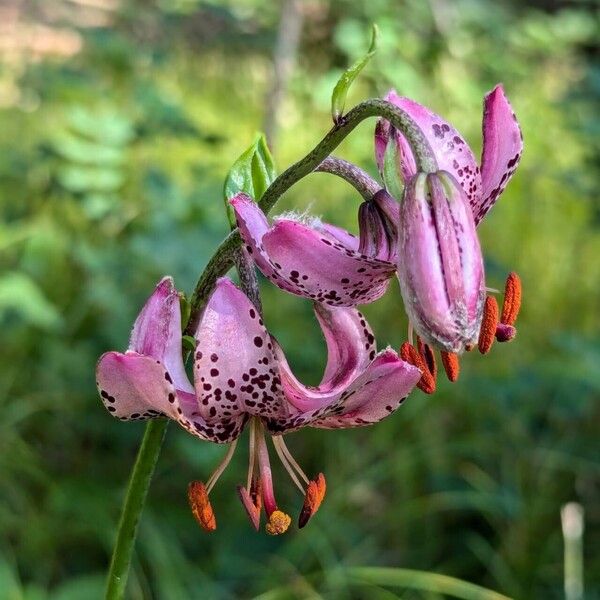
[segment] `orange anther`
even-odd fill
[[[434,384],[437,379],[437,365],[434,353],[431,347],[427,344],[423,342],[419,336],[417,336],[417,345],[419,353],[424,360],[433,378]]]
[[[416,367],[421,371],[422,376],[416,386],[429,395],[435,391],[436,381],[424,359],[414,346],[412,346],[408,341],[402,344],[400,351],[400,356],[403,360]]]
[[[457,380],[460,372],[460,366],[459,359],[457,354],[443,351],[441,351],[441,355],[442,361],[443,366],[449,381],[454,382]]]
[[[201,482],[196,481],[190,483],[188,487],[188,499],[193,515],[201,527],[206,531],[210,532],[216,530],[216,521],[214,513],[208,497],[205,485]]]
[[[319,473],[317,477],[309,482],[306,492],[304,502],[298,521],[299,528],[303,528],[307,524],[309,520],[318,510],[324,498],[326,490],[326,482],[323,474]]]
[[[271,513],[271,514],[266,525],[266,532],[271,535],[279,535],[286,532],[291,522],[290,516],[277,509]]]
[[[496,299],[492,296],[487,296],[485,302],[478,343],[478,347],[481,354],[487,354],[491,348],[495,338],[498,322],[499,309]]]
[[[522,289],[520,277],[515,272],[511,272],[508,276],[505,286],[505,293],[501,317],[500,319],[501,323],[508,325],[514,325],[520,309],[521,303]]]

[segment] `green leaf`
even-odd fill
[[[229,200],[241,191],[251,197],[258,202],[266,190],[276,177],[276,173],[272,156],[268,148],[265,137],[262,133],[257,135],[250,147],[235,161],[226,178],[224,185],[224,200],[229,221],[232,227],[235,227],[235,218]]]
[[[464,600],[511,600],[510,598],[497,592],[482,587],[456,578],[431,572],[414,570],[382,567],[355,567],[347,571],[349,579],[357,583],[370,584],[381,586],[399,587],[436,593]]]
[[[335,87],[332,94],[332,116],[335,123],[337,123],[343,114],[348,90],[356,78],[376,52],[378,44],[379,32],[377,25],[373,24],[372,31],[372,36],[370,46],[368,52],[360,59],[356,62],[342,74]]]

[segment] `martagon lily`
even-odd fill
[[[491,208],[516,170],[522,151],[522,138],[518,122],[500,84],[484,97],[482,160],[479,168],[470,147],[452,126],[427,108],[392,91],[385,98],[406,112],[421,129],[433,152],[439,168],[436,174],[418,174],[411,147],[401,133],[384,120],[378,122],[375,133],[375,156],[382,175],[391,149],[397,158],[397,175],[406,185],[399,205],[384,189],[361,205],[358,239],[342,229],[318,221],[308,222],[282,217],[270,226],[256,203],[246,196],[239,195],[231,200],[244,243],[263,274],[284,290],[330,305],[351,306],[372,302],[384,294],[391,276],[398,275],[411,328],[418,333],[417,345],[407,342],[401,350],[402,357],[418,366],[425,373],[419,387],[428,392],[435,390],[435,368],[432,347],[441,350],[444,367],[451,382],[457,379],[459,367],[458,355],[477,344],[483,355],[489,351],[494,340],[509,341],[517,334],[514,325],[520,306],[521,291],[520,280],[514,272],[507,279],[502,314],[494,297],[486,294],[483,262],[476,227]]]
[[[403,299],[410,323],[420,338],[421,351],[407,342],[401,350],[401,355],[422,367],[433,359],[429,344],[442,350],[442,360],[449,379],[456,380],[459,369],[458,354],[477,345],[482,354],[488,353],[494,340],[509,341],[517,334],[514,325],[520,307],[521,293],[520,278],[514,273],[509,274],[505,287],[505,298],[501,316],[495,297],[486,294],[484,267],[476,228],[492,207],[514,173],[520,160],[523,146],[520,128],[502,87],[498,85],[484,98],[482,164],[477,165],[473,152],[458,132],[442,118],[425,107],[392,91],[385,98],[408,113],[420,127],[434,152],[440,171],[432,174],[418,173],[412,152],[404,136],[385,121],[380,120],[375,131],[375,154],[382,175],[390,152],[397,160],[395,167],[406,186],[400,205],[398,272]],[[430,381],[435,385],[434,369],[429,369]]]
[[[325,338],[328,354],[323,380],[317,387],[304,386],[294,376],[279,345],[266,329],[258,311],[245,294],[226,278],[219,279],[207,302],[196,329],[193,372],[194,386],[188,381],[182,355],[180,297],[170,277],[160,282],[135,321],[128,350],[124,353],[112,351],[104,354],[97,364],[97,385],[104,405],[112,415],[122,420],[138,420],[165,416],[175,421],[191,434],[203,440],[231,444],[222,462],[207,481],[190,483],[188,494],[193,514],[204,529],[210,531],[216,529],[216,520],[208,496],[233,455],[238,439],[245,425],[250,422],[250,462],[246,485],[238,488],[239,495],[253,525],[258,529],[263,505],[267,516],[266,531],[271,534],[284,533],[290,524],[290,517],[279,508],[275,499],[266,436],[271,434],[273,446],[287,471],[305,497],[298,524],[303,527],[321,504],[325,491],[325,479],[321,473],[311,480],[304,473],[284,443],[282,434],[307,426],[327,429],[363,426],[378,422],[397,409],[422,376],[421,370],[400,358],[391,348],[377,353],[373,334],[363,316],[355,308],[337,308],[315,303],[315,313]]]

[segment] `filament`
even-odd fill
[[[249,466],[248,471],[247,484],[246,489],[250,491],[253,476],[254,472],[254,468],[256,460],[256,425],[255,420],[253,417],[250,424],[249,441]]]
[[[235,451],[237,444],[237,438],[230,445],[224,457],[213,473],[209,478],[207,482],[206,487],[207,495],[211,491],[221,475],[228,466]]]
[[[273,437],[273,442],[277,441],[280,445],[282,451],[291,465],[305,482],[307,485],[310,481],[300,466],[294,458],[284,441],[283,436],[276,437],[278,438]]]
[[[298,488],[302,494],[306,493],[304,489],[297,477],[283,450],[280,445],[280,437],[273,437],[272,440],[275,449],[279,457],[281,462],[292,480]]]

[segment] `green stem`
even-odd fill
[[[355,188],[361,195],[365,201],[371,201],[376,193],[382,189],[382,185],[357,166],[347,161],[333,156],[329,156],[318,165],[314,172],[321,172],[335,175],[343,179]]]
[[[139,520],[146,498],[150,483],[158,458],[168,423],[168,419],[156,419],[148,422],[136,460],[132,471],[118,528],[117,538],[114,548],[108,575],[105,600],[121,600],[124,596]]]
[[[266,214],[274,207],[280,197],[298,181],[315,170],[363,120],[376,116],[385,118],[405,136],[412,148],[418,170],[426,172],[435,172],[438,168],[435,156],[423,132],[407,113],[393,104],[381,99],[370,99],[356,106],[340,119],[320,142],[303,158],[289,167],[274,180],[262,196],[259,205]],[[225,275],[233,265],[233,252],[242,243],[238,229],[231,232],[219,246],[209,261],[205,270],[200,278],[190,299],[191,314],[185,333],[190,336],[195,328],[206,297],[210,292],[217,278]]]

